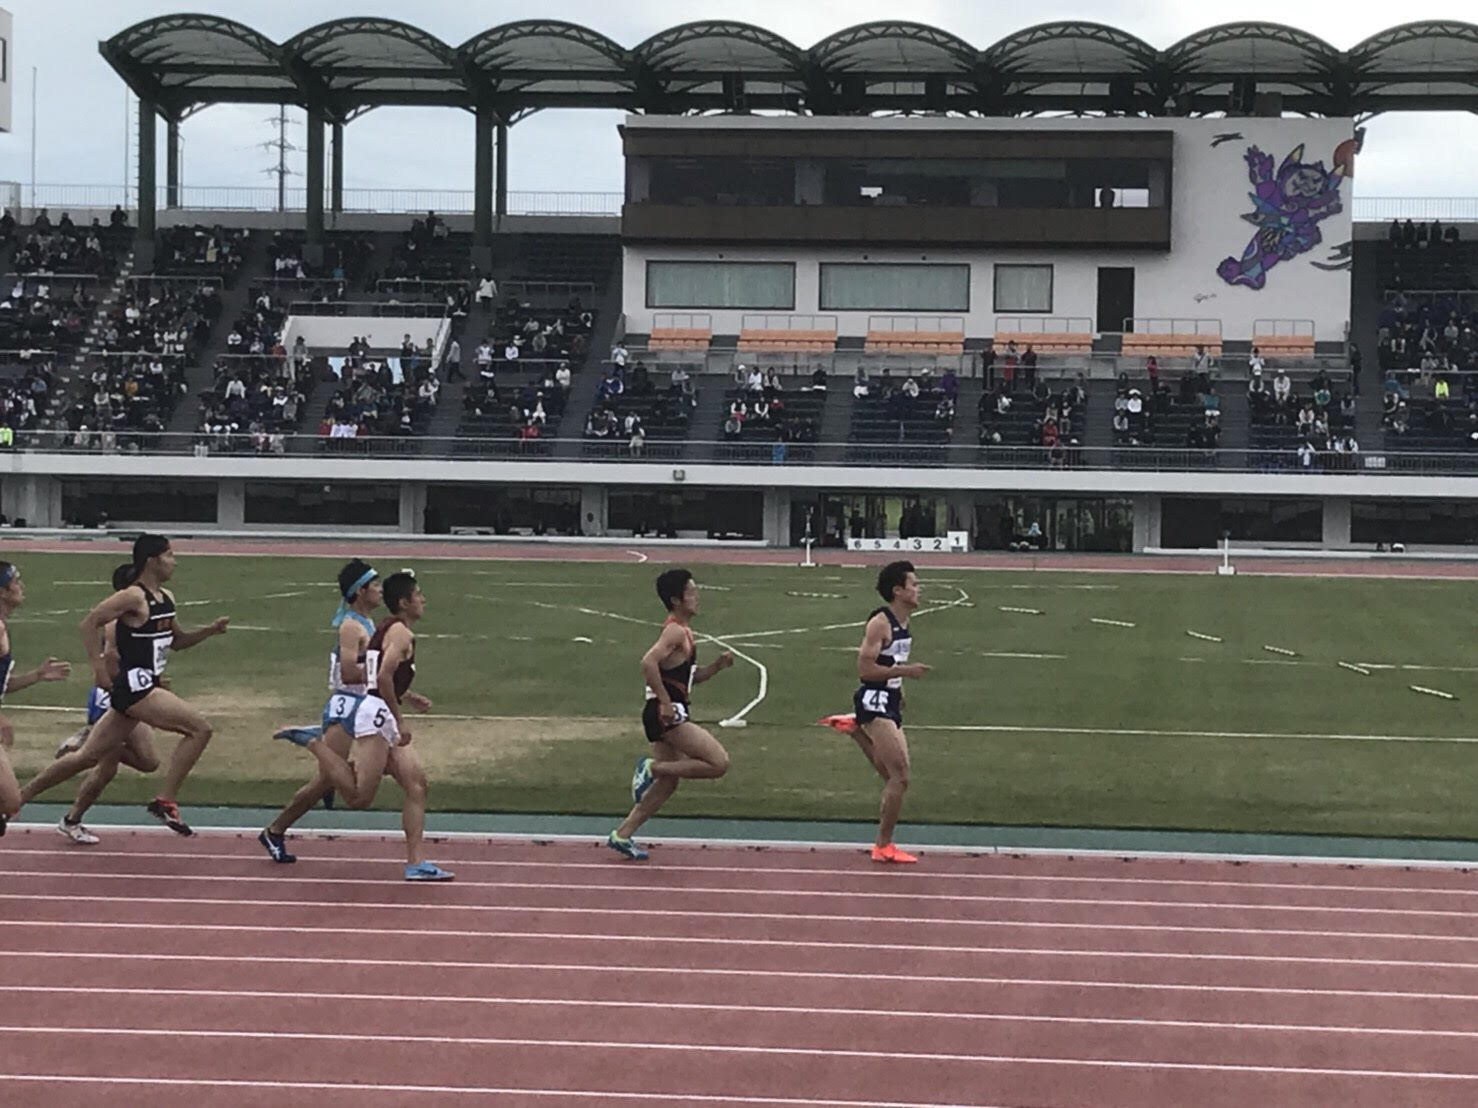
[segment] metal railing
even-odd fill
[[[1411,219],[1420,221],[1436,219],[1446,222],[1478,220],[1478,197],[1357,197],[1352,204],[1353,219],[1358,222],[1369,222]]]
[[[1375,451],[1357,454],[1320,453],[1305,467],[1296,450],[1198,450],[1175,447],[1068,447],[1057,453],[1036,446],[980,446],[962,443],[828,442],[778,443],[751,441],[664,440],[648,437],[641,451],[633,452],[626,439],[519,439],[515,437],[424,437],[372,436],[340,438],[322,434],[280,435],[283,456],[290,458],[338,452],[373,458],[470,459],[481,457],[638,462],[679,458],[687,463],[876,466],[976,469],[1050,469],[1175,472],[1276,473],[1359,475],[1378,480],[1382,475],[1459,476],[1478,477],[1478,449],[1463,452]],[[18,431],[12,452],[53,453],[110,453],[162,456],[270,453],[254,447],[251,435],[219,436],[197,433],[117,433],[109,438],[97,432]]]
[[[430,318],[445,316],[448,312],[446,305],[439,301],[428,302],[378,301],[316,301],[294,300],[288,304],[288,314],[293,315],[323,317]]]
[[[422,214],[432,210],[442,214],[472,214],[476,194],[474,190],[349,188],[342,191],[344,213]],[[180,186],[176,210],[223,211],[306,211],[307,192],[305,187],[288,188],[279,209],[277,187],[270,186]],[[137,204],[137,190],[118,184],[23,184],[19,186],[19,207],[27,214],[41,206],[56,212],[84,209],[110,209],[119,204],[132,216]],[[507,192],[507,214],[525,216],[619,216],[625,195],[621,192],[516,190]],[[168,210],[166,186],[156,189],[156,210]],[[324,209],[328,213],[331,205],[326,190]]]

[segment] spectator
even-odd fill
[[[454,380],[465,380],[461,367],[461,347],[458,339],[454,337],[449,342],[444,355],[443,361],[447,369],[447,382]]]
[[[620,368],[624,369],[629,359],[629,354],[627,350],[621,342],[617,342],[613,348],[610,359],[611,363]]]
[[[825,368],[818,365],[811,375],[811,390],[824,392],[827,391],[827,374]]]
[[[519,359],[520,350],[516,340],[510,339],[505,346],[503,353],[504,360],[510,363],[515,362]]]
[[[1257,373],[1265,369],[1266,361],[1258,347],[1253,346],[1248,361],[1248,365],[1249,373]]]
[[[491,274],[484,274],[479,278],[475,298],[478,306],[489,305],[496,300],[498,293],[497,285]]]
[[[1292,382],[1286,370],[1280,368],[1273,381],[1273,393],[1275,402],[1280,406],[1285,406],[1289,403],[1292,393]]]

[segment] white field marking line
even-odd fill
[[[632,555],[636,558],[638,564],[646,563],[649,559],[649,556],[640,550],[629,549],[625,552]]]
[[[1478,971],[1478,964],[1471,961],[1357,958],[1239,953],[1214,953],[1117,949],[1089,950],[1074,948],[888,943],[888,950],[924,954],[1013,955],[1077,958],[1147,959],[1152,960],[1376,967]],[[82,929],[106,931],[189,932],[283,936],[283,927],[258,925],[90,921],[69,919],[24,921],[0,918],[0,927],[42,928],[53,935],[60,929]],[[814,950],[841,950],[877,954],[877,942],[659,935],[633,933],[623,934],[623,943],[733,947],[767,947]],[[396,928],[376,925],[375,934],[426,938],[530,940],[610,944],[609,933],[585,933],[469,930],[424,927]],[[363,927],[322,927],[292,925],[292,935],[363,935]],[[401,905],[414,910],[415,904]]]
[[[791,634],[803,634],[839,630],[864,628],[867,623],[864,619],[811,627],[802,627],[753,631],[734,634],[734,639],[745,640]],[[953,600],[935,606],[921,608],[912,613],[913,618],[971,604],[969,594],[956,586],[956,591],[962,594]],[[851,650],[855,648],[848,647],[844,649]]]
[[[510,904],[452,904],[421,902],[368,902],[353,902],[354,910],[476,913],[547,914],[562,916],[633,916],[741,921],[761,920],[818,923],[900,924],[918,927],[955,926],[968,929],[1011,928],[1079,931],[1083,930],[1326,938],[1343,938],[1450,943],[1478,943],[1478,935],[1445,935],[1418,933],[1285,928],[1223,927],[1196,925],[1148,924],[992,919],[955,919],[931,917],[792,912],[717,911]],[[226,897],[183,897],[172,900],[171,905],[227,906],[248,908],[345,909],[343,901],[249,899]],[[137,897],[84,894],[44,894],[0,893],[0,901],[138,905]],[[1064,903],[1086,905],[1087,901],[1068,899]]]
[[[1095,624],[1127,628],[1133,628],[1138,627],[1136,623],[1132,622],[1105,618],[1091,617],[1090,622]]]
[[[901,900],[911,903],[932,902],[992,904],[996,903],[1086,906],[1101,908],[1142,907],[1199,910],[1233,910],[1251,912],[1313,912],[1342,914],[1472,918],[1473,911],[1360,906],[1263,904],[1254,903],[1148,900],[1118,898],[959,894],[830,890],[774,889],[697,885],[634,885],[627,883],[563,883],[486,880],[460,882],[460,888],[494,888],[526,891],[603,892],[629,893],[644,892],[761,898]],[[331,885],[384,887],[381,879],[292,876],[197,874],[190,875],[53,870],[47,871],[0,870],[0,876],[15,878],[85,878],[90,882],[113,881],[156,881]],[[504,905],[436,904],[425,907],[497,909]],[[991,921],[956,921],[924,917],[913,922],[987,923]],[[44,894],[5,894],[19,898],[39,899]],[[512,906],[512,910],[542,910],[531,906]],[[187,898],[180,903],[196,902],[195,898]]]
[[[248,1089],[371,1093],[375,1092],[450,1095],[575,1098],[583,1102],[616,1101],[650,1103],[771,1105],[803,1108],[1006,1108],[982,1103],[852,1100],[681,1093],[629,1092],[511,1087],[386,1084],[161,1077],[93,1076],[0,1073],[0,1080],[88,1085],[138,1085],[218,1089]]]
[[[176,608],[205,606],[228,605],[239,603],[242,598],[238,596],[232,598],[220,599],[177,601]],[[259,600],[293,598],[308,595],[303,591],[292,591],[261,595],[255,598]],[[41,614],[47,616],[60,616],[91,612],[91,607],[74,609],[48,610]],[[107,585],[99,585],[100,595],[107,591]]]
[[[1009,606],[998,606],[998,611],[1006,613],[1034,615],[1043,615],[1042,611],[1038,609],[1032,608]]]
[[[1310,663],[1291,660],[1277,659],[1243,659],[1243,664],[1252,665],[1297,666],[1310,665]]]
[[[1299,657],[1296,651],[1272,645],[1265,644],[1262,648],[1264,651],[1289,657]]]
[[[1106,884],[1176,888],[1222,888],[1255,890],[1339,892],[1478,897],[1478,889],[1399,885],[1372,885],[1213,879],[988,873],[934,873],[925,871],[908,873],[909,884],[986,882],[1056,883],[1100,886]],[[791,866],[737,866],[704,864],[683,869],[684,879],[694,874],[815,876],[854,878],[869,882],[892,882],[895,878],[891,871]],[[260,867],[261,856],[241,853],[220,853],[110,850],[105,848],[92,848],[77,858],[166,859],[176,862],[197,861],[226,861]],[[611,870],[613,862],[536,861],[456,858],[458,866],[542,870],[592,870],[604,875]],[[328,863],[373,863],[390,860],[357,855],[335,854],[299,859],[309,866]],[[53,849],[18,847],[5,855],[36,854],[55,861],[58,853]],[[337,832],[301,832],[295,829],[291,838],[316,838]],[[662,890],[672,886],[656,884],[631,888]],[[588,836],[579,841],[588,845],[597,843],[596,837]],[[45,831],[55,825],[33,825]],[[659,875],[661,870],[647,870],[649,876]],[[49,871],[21,871],[45,875]],[[578,883],[560,887],[581,888]]]
[[[1417,685],[1409,685],[1409,690],[1419,693],[1447,700],[1454,701],[1458,699],[1455,695],[1438,689]]]
[[[1182,656],[1177,659],[1183,663],[1203,663],[1207,660],[1202,657],[1186,656]]]
[[[7,992],[22,994],[64,993],[81,996],[223,998],[357,1002],[616,1009],[661,1007],[676,1011],[934,1020],[940,1021],[1009,1022],[1148,1028],[1179,1028],[1340,1035],[1396,1036],[1465,1039],[1478,1038],[1478,1031],[1205,1020],[1166,1019],[910,1009],[661,1001],[656,1003],[643,1001],[522,996],[477,996],[346,992],[332,993],[245,989],[205,989],[38,985],[7,986]]]
[[[1344,669],[1366,676],[1372,675],[1372,671],[1368,668],[1357,664],[1343,661],[1338,661],[1337,666]]]
[[[723,1043],[665,1043],[625,1040],[520,1038],[481,1036],[442,1036],[398,1034],[265,1031],[197,1028],[148,1028],[0,1025],[0,1033],[37,1036],[153,1038],[168,1037],[204,1039],[372,1043],[419,1045],[617,1050],[628,1056],[635,1052],[690,1054],[711,1053],[808,1058],[847,1058],[893,1061],[921,1061],[990,1064],[1023,1064],[1115,1069],[1229,1072],[1478,1082],[1478,1072],[1413,1071],[1324,1067],[1273,1066],[1245,1063],[1177,1062],[1150,1060],[1072,1058],[1035,1055],[988,1054],[936,1051],[889,1051],[848,1048],[743,1045]]]
[[[1366,997],[1378,999],[1478,1002],[1478,992],[1462,993],[1157,982],[1102,979],[1079,979],[825,971],[683,966],[683,975],[771,979],[805,979],[849,982],[978,985],[1145,991],[1321,997]],[[545,962],[493,962],[391,959],[320,958],[283,955],[219,955],[84,951],[0,950],[0,958],[72,960],[96,959],[105,965],[120,961],[258,965],[294,965],[365,968],[397,968],[461,970],[498,970],[671,976],[672,968],[664,966]]]
[[[1193,638],[1205,641],[1219,643],[1223,642],[1223,638],[1187,629],[1186,635]]]
[[[991,652],[980,652],[980,657],[1040,660],[1064,660],[1068,656],[1061,654],[993,651]]]
[[[1036,734],[1148,737],[1183,737],[1194,738],[1326,740],[1378,742],[1423,742],[1465,744],[1478,744],[1477,737],[1400,736],[1323,733],[1270,733],[1231,731],[1227,732],[1211,731],[1067,727],[1046,725],[1036,726],[964,724],[958,725],[943,724],[929,725],[909,723],[909,730]]]

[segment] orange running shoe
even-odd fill
[[[817,722],[823,726],[827,726],[843,734],[851,735],[856,729],[856,719],[853,713],[823,716]]]
[[[917,863],[917,857],[898,849],[895,844],[890,843],[884,846],[874,846],[871,850],[871,858],[873,862],[896,864],[912,864]]]

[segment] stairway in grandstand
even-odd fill
[[[1388,248],[1385,242],[1356,241],[1354,245],[1354,262],[1351,275],[1351,342],[1359,347],[1363,360],[1356,420],[1356,437],[1364,450],[1378,447],[1382,414],[1382,377],[1377,349],[1378,321],[1382,312],[1383,297],[1381,285],[1380,254]]]
[[[86,337],[67,363],[57,365],[58,386],[52,390],[45,418],[56,427],[65,427],[64,416],[73,403],[90,396],[88,358],[101,344],[103,325],[110,311],[122,294],[128,278],[132,273],[135,256],[130,248],[119,257],[117,273],[111,281],[99,281],[96,306],[86,328]]]

